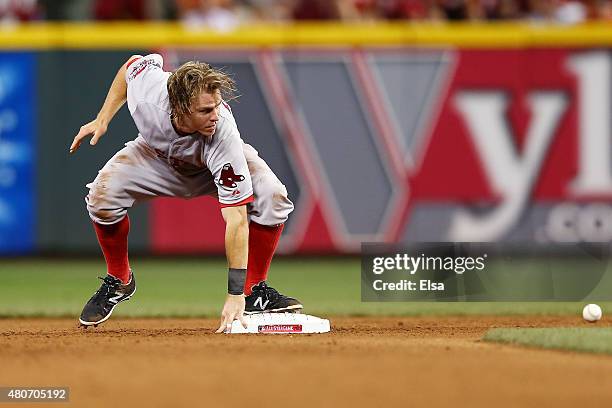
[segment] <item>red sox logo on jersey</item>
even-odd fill
[[[221,171],[219,183],[223,186],[229,188],[236,188],[237,186],[236,182],[242,181],[246,178],[242,175],[235,174],[234,170],[230,163],[226,163],[223,167]]]

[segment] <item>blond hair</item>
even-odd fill
[[[167,84],[170,105],[173,117],[180,118],[187,114],[191,113],[191,102],[203,92],[213,94],[217,91],[221,92],[221,97],[227,101],[234,99],[236,90],[235,83],[231,77],[223,71],[216,69],[205,63],[194,61],[190,61],[180,66],[175,72],[170,75]]]

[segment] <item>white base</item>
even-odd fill
[[[244,319],[248,326],[246,330],[238,320],[234,321],[230,329],[225,332],[229,334],[246,334],[250,333],[273,334],[301,334],[326,333],[330,331],[330,324],[329,320],[316,317],[311,315],[291,313],[259,313],[261,314],[245,315]]]

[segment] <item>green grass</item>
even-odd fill
[[[566,350],[584,352],[612,354],[612,328],[528,328],[524,329],[504,328],[492,329],[488,331],[484,337],[484,341],[496,342],[542,348]]]
[[[383,303],[361,302],[360,285],[360,264],[358,258],[279,258],[273,262],[269,282],[282,292],[298,298],[304,303],[307,313],[322,315],[439,315],[494,314],[514,315],[523,314],[581,314],[582,302],[478,303],[391,302]],[[226,265],[224,259],[199,259],[189,258],[171,259],[133,258],[132,265],[136,274],[138,289],[133,299],[121,305],[116,311],[117,315],[140,317],[185,316],[217,316],[221,308],[226,290]],[[0,317],[29,316],[74,316],[79,314],[83,305],[100,284],[96,277],[106,274],[103,259],[90,260],[50,259],[16,259],[12,260],[0,260]],[[603,308],[612,307],[612,303],[599,303]]]

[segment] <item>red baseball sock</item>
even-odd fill
[[[130,269],[128,257],[128,235],[130,227],[129,217],[126,215],[122,220],[117,223],[109,225],[104,225],[93,222],[94,226],[99,243],[104,255],[107,265],[107,273],[121,280],[124,284],[129,282],[130,274]]]
[[[266,279],[270,265],[285,224],[274,226],[265,226],[251,221],[249,225],[249,251],[247,271],[244,293],[249,295],[253,286]]]

